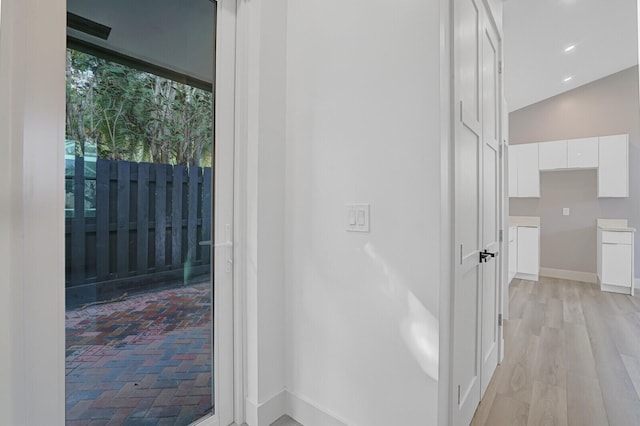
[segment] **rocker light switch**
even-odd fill
[[[351,209],[350,209],[348,213],[348,226],[355,226],[356,224],[356,214],[355,210]]]
[[[568,208],[563,208],[563,216],[569,216],[570,214],[570,209]]]
[[[370,204],[346,204],[347,223],[346,230],[349,232],[370,232]]]

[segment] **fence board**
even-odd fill
[[[136,226],[137,246],[137,256],[136,275],[142,275],[148,273],[149,225],[149,172],[150,164],[146,163],[140,163],[138,167],[137,186],[138,190],[137,195],[137,222]]]
[[[186,170],[185,166],[177,165],[174,168],[173,178],[172,211],[172,265],[175,266],[181,265],[183,260],[182,255],[182,243],[183,229],[182,225],[183,205],[183,189],[184,175]]]
[[[188,241],[187,254],[187,261],[192,264],[195,262],[196,258],[197,244],[197,224],[198,202],[198,184],[200,168],[193,166],[189,168],[189,190],[187,228]]]
[[[85,274],[85,247],[86,243],[84,210],[85,208],[85,189],[84,166],[84,157],[75,157],[75,178],[73,187],[74,203],[71,231],[71,252],[72,282],[81,282]]]
[[[109,189],[110,183],[109,174],[109,170],[111,162],[98,158],[96,168],[96,231],[96,268],[97,280],[102,281],[107,280],[109,273],[110,256],[109,249]]]
[[[120,278],[129,272],[129,236],[130,196],[130,188],[131,184],[130,175],[130,163],[125,161],[120,161],[117,166],[118,172],[117,199],[117,271]]]
[[[156,187],[155,236],[155,271],[158,272],[164,270],[166,265],[166,198],[167,192],[166,188],[167,180],[167,165],[161,164],[156,166]]]
[[[182,276],[182,268],[189,262],[190,276],[204,273],[210,262],[210,250],[208,246],[198,247],[198,240],[211,240],[212,196],[211,169],[207,168],[162,165],[98,159],[96,165],[95,217],[86,216],[88,205],[85,201],[87,179],[84,175],[85,166],[83,157],[76,160],[73,180],[74,218],[67,218],[65,228],[68,251],[66,255],[67,274],[66,280],[70,297],[100,297],[105,288],[121,289],[126,281],[130,289],[152,286],[156,280]],[[87,247],[87,241],[95,241],[96,248]],[[95,286],[95,292],[87,292],[88,286]],[[78,293],[73,293],[73,288],[77,288]]]

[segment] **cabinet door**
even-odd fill
[[[538,158],[538,144],[534,143],[535,144],[524,144],[518,146],[518,165],[517,169],[518,177],[518,197],[540,197],[540,184]]]
[[[509,197],[518,197],[518,146],[509,146],[508,151],[508,181]]]
[[[550,170],[567,169],[567,141],[555,141],[551,142],[539,143],[539,170]]]
[[[631,278],[632,252],[632,246],[623,244],[614,244],[602,243],[602,282],[605,284],[630,287],[632,283]]]
[[[529,227],[518,227],[517,240],[517,272],[527,274],[538,275],[539,271],[539,228]]]
[[[567,143],[568,151],[568,159],[567,157],[568,168],[594,168],[598,167],[598,137],[589,138],[569,140]]]
[[[509,231],[508,240],[509,255],[508,266],[508,276],[510,281],[513,276],[517,273],[517,227],[510,227],[508,233]]]
[[[598,197],[629,197],[629,170],[628,147],[628,134],[603,137],[599,138],[599,157],[598,180]]]

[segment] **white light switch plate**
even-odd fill
[[[563,208],[563,216],[569,216],[570,214],[570,209],[568,208]]]
[[[370,232],[370,204],[348,204],[345,206],[346,216],[346,231],[351,232]]]

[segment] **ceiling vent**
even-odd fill
[[[67,12],[67,27],[71,28],[73,29],[101,39],[107,40],[109,36],[112,28],[69,12]]]

